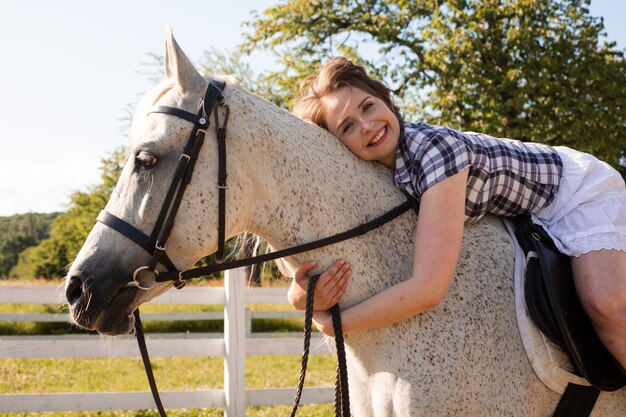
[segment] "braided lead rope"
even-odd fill
[[[341,377],[339,365],[337,365],[336,370],[335,386],[334,401],[334,416],[337,417],[342,415],[342,400],[341,396],[342,394],[340,389],[337,388],[341,386],[340,378]]]
[[[330,309],[332,316],[338,360],[335,390],[335,417],[349,417],[350,413],[347,372],[344,341],[339,308],[338,303]],[[312,328],[314,293],[315,286],[320,277],[319,273],[318,275],[310,276],[307,288],[306,299],[303,352],[302,357],[300,374],[293,406],[290,417],[295,417],[301,398],[307,369]]]
[[[337,373],[335,395],[335,416],[350,417],[349,389],[348,384],[347,361],[346,363],[345,346],[339,306],[340,305],[336,304],[330,309],[333,321],[333,328],[335,335],[335,341],[337,353],[337,358],[338,362],[337,367]],[[341,413],[337,412],[340,405],[341,407]]]
[[[307,288],[306,297],[305,321],[304,326],[304,336],[303,351],[301,365],[301,370],[293,405],[290,417],[295,417],[301,398],[305,379],[308,361],[310,346],[314,298],[314,288],[320,276],[319,274],[310,276]]]

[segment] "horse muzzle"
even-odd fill
[[[67,277],[66,286],[66,297],[69,307],[71,320],[78,326],[88,330],[95,330],[102,334],[112,335],[127,334],[132,330],[134,323],[132,313],[140,303],[141,296],[136,288],[126,287],[124,283],[112,287],[111,282],[115,280],[90,274],[84,270],[75,273],[71,270]]]

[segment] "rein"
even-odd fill
[[[337,353],[337,366],[335,386],[334,413],[335,417],[350,417],[350,411],[348,381],[346,357],[339,305],[336,304],[329,309],[332,316],[333,328],[335,335],[335,342]],[[304,343],[301,366],[301,371],[293,406],[290,417],[295,417],[302,394],[306,373],[310,348],[310,343],[312,327],[314,296],[314,290],[320,275],[318,274],[310,277],[307,288],[304,333]]]
[[[212,80],[207,89],[197,115],[174,107],[156,106],[149,113],[162,113],[178,117],[193,123],[193,129],[181,155],[162,207],[150,236],[123,220],[105,210],[101,211],[97,220],[128,238],[153,256],[147,264],[136,269],[130,282],[124,286],[147,291],[159,282],[174,281],[173,285],[178,289],[185,287],[185,280],[235,268],[252,265],[316,249],[362,235],[387,223],[412,208],[417,209],[416,202],[409,197],[405,202],[374,219],[342,233],[271,253],[224,263],[225,228],[226,158],[226,129],[229,117],[229,109],[222,94],[226,83]],[[195,164],[204,141],[211,113],[214,113],[215,125],[218,147],[218,249],[216,253],[217,264],[182,271],[178,270],[166,253],[166,245],[186,188],[191,181]],[[349,406],[347,371],[339,305],[331,307],[338,359],[335,395],[335,417],[349,417]],[[313,311],[314,288],[319,275],[311,277],[307,288],[304,339],[301,374],[291,416],[295,415],[301,397],[308,359]],[[152,394],[161,417],[166,416],[153,375],[138,308],[134,313],[135,321],[135,331]],[[160,262],[167,272],[158,272],[157,267]],[[224,112],[223,123],[219,119],[220,107]]]

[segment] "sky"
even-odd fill
[[[126,109],[153,86],[145,74],[146,64],[153,62],[149,54],[163,55],[165,24],[169,23],[179,44],[193,62],[199,62],[204,51],[215,48],[223,52],[230,52],[243,41],[242,33],[247,30],[241,23],[253,20],[252,10],[261,11],[279,2],[275,0],[231,0],[227,1],[159,0],[0,0],[0,217],[18,213],[63,211],[67,209],[71,192],[85,191],[99,182],[99,161],[130,139],[123,132]],[[591,15],[603,17],[609,40],[616,41],[621,49],[626,48],[626,2],[619,0],[591,0]],[[275,62],[266,54],[256,52],[249,61],[256,73],[271,69]]]

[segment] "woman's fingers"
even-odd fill
[[[315,268],[317,266],[317,262],[315,261],[310,261],[303,264],[297,269],[295,274],[294,279],[299,283],[308,278],[308,272]]]
[[[328,270],[324,272],[320,278],[320,283],[328,292],[333,290],[338,291],[347,284],[347,280],[351,275],[351,265],[347,262],[340,259],[333,264]]]
[[[319,295],[320,303],[320,307],[324,309],[329,308],[338,302],[346,291],[348,283],[348,279],[351,275],[351,265],[344,260],[340,259],[334,263],[331,267],[324,272],[320,278]]]
[[[332,296],[331,306],[339,302],[339,301],[347,289],[348,285],[348,280],[351,275],[351,271],[349,267],[346,268],[347,271],[343,275],[340,281],[333,288],[334,295]]]
[[[320,284],[325,285],[329,283],[333,283],[337,274],[341,271],[342,267],[347,263],[343,260],[339,259],[332,264],[327,270],[323,272],[320,278]]]
[[[351,275],[351,265],[341,258],[332,264],[327,270],[322,273],[316,286],[314,305],[316,310],[325,310],[336,304],[341,298],[347,289],[348,281]],[[297,269],[294,278],[295,283],[297,288],[305,294],[308,282],[310,272],[318,266],[318,262],[311,261],[303,264]]]

